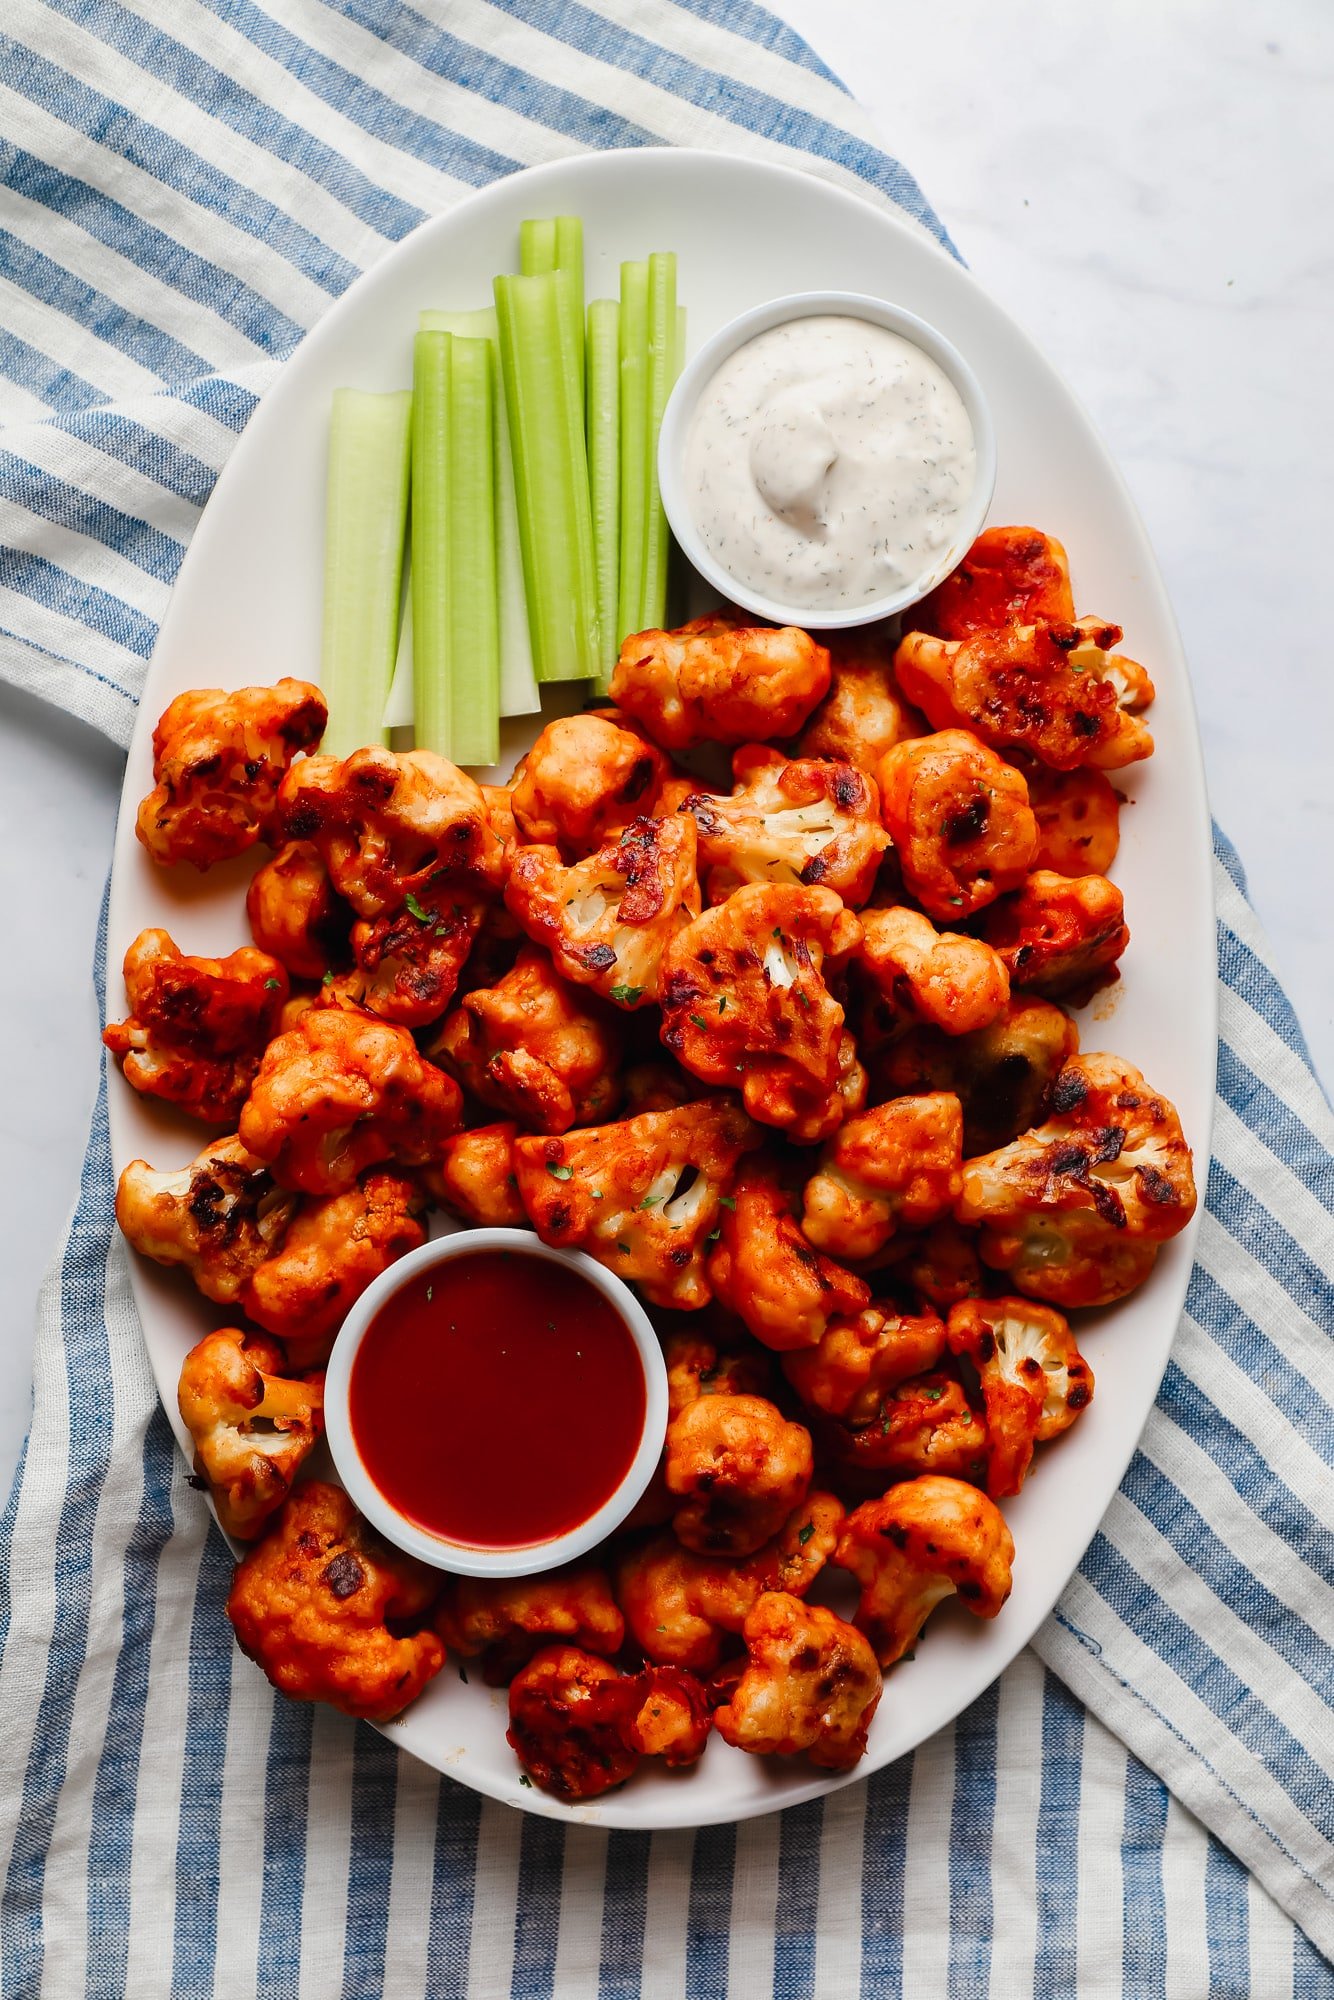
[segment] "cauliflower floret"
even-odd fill
[[[679,815],[666,819],[637,819],[618,838],[575,866],[565,867],[555,847],[533,846],[518,849],[505,891],[506,904],[530,938],[548,949],[558,969],[569,981],[588,986],[627,1011],[658,996],[661,960],[670,942],[702,907],[696,872],[696,838],[693,820]]]
[[[625,638],[611,684],[612,700],[666,750],[684,750],[704,742],[738,744],[790,737],[798,731],[828,690],[831,673],[829,652],[802,629],[747,626],[712,614],[672,632],[651,630]]]
[[[963,1122],[959,1099],[948,1092],[892,1100],[846,1120],[821,1154],[817,1169],[804,1188],[802,1230],[817,1249],[857,1263],[876,1256],[900,1229],[921,1229],[954,1206],[961,1184]]]
[[[444,882],[475,889],[499,886],[503,851],[488,817],[487,800],[474,780],[446,759],[426,749],[397,753],[371,745],[341,760],[331,756],[311,757],[289,771],[279,794],[279,816],[286,839],[314,843],[336,889],[366,921],[402,912],[410,895],[426,899],[429,890]]]
[[[589,1800],[627,1781],[638,1767],[641,1752],[628,1740],[628,1726],[638,1709],[636,1683],[605,1660],[569,1644],[552,1644],[539,1651],[510,1684],[508,1741],[532,1782],[562,1801]]]
[[[526,1227],[528,1216],[519,1198],[514,1167],[514,1144],[519,1132],[514,1123],[502,1122],[463,1131],[444,1142],[437,1160],[423,1171],[422,1178],[433,1199],[474,1223],[489,1227]]]
[[[946,1327],[936,1313],[915,1315],[900,1313],[892,1303],[878,1300],[857,1314],[831,1320],[816,1346],[783,1355],[783,1372],[804,1405],[858,1428],[878,1420],[886,1394],[906,1381],[935,1368],[946,1350]]]
[[[1091,764],[1099,768],[1118,768],[1152,755],[1153,739],[1144,723],[1121,707],[1116,669],[1108,650],[1121,636],[1119,627],[1088,621],[1012,626],[954,642],[911,631],[901,642],[893,663],[901,686],[937,729],[967,728],[996,750],[1023,749],[1060,771]],[[1122,673],[1119,680],[1128,688],[1135,677]]]
[[[690,1323],[661,1334],[667,1370],[669,1421],[702,1397],[715,1396],[767,1397],[773,1386],[773,1372],[769,1354],[748,1341],[744,1347],[726,1349],[706,1333],[698,1333]]]
[[[282,1239],[298,1203],[297,1195],[278,1189],[264,1164],[232,1136],[213,1142],[183,1169],[159,1171],[140,1158],[129,1163],[120,1177],[116,1198],[116,1220],[134,1249],[163,1265],[185,1267],[204,1296],[228,1308],[242,1305],[251,1276]]]
[[[620,836],[634,820],[652,812],[656,796],[670,769],[667,758],[654,746],[602,715],[584,713],[556,719],[545,727],[524,760],[512,794],[513,815],[524,842],[555,846],[575,859]]]
[[[871,1300],[869,1285],[812,1247],[796,1221],[793,1205],[771,1163],[761,1160],[744,1168],[722,1219],[720,1240],[710,1259],[707,1275],[720,1301],[742,1319],[755,1338],[772,1350],[781,1352],[817,1345],[832,1317],[860,1312]]]
[[[269,1166],[279,1184],[315,1194],[342,1192],[366,1167],[393,1160],[404,1167],[428,1163],[460,1123],[461,1096],[456,1083],[422,1059],[408,1031],[368,1015],[341,1009],[313,1009],[269,1045],[239,1119],[241,1143]]]
[[[926,732],[925,719],[905,701],[894,680],[889,649],[878,635],[869,635],[864,629],[830,637],[832,682],[828,693],[797,738],[796,754],[803,758],[823,757],[854,765],[871,778],[881,756],[897,742]]]
[[[1102,771],[1088,767],[1062,773],[1030,759],[1025,772],[1031,805],[1038,823],[1039,843],[1034,867],[1070,876],[1107,875],[1119,848],[1119,808],[1121,798]]]
[[[923,630],[952,641],[1010,626],[1046,623],[1066,624],[1075,620],[1067,554],[1061,543],[1041,531],[1025,526],[997,526],[984,530],[958,566],[917,608],[916,616]]]
[[[141,801],[136,820],[136,835],[155,861],[165,866],[186,860],[202,871],[273,837],[278,786],[296,754],[313,749],[323,733],[328,712],[320,691],[310,683],[284,677],[272,687],[250,687],[230,692],[217,688],[195,690],[177,697],[161,716],[153,736],[154,789]]]
[[[672,1528],[683,1545],[704,1554],[751,1555],[775,1535],[793,1510],[805,1502],[815,1466],[809,1431],[785,1418],[772,1403],[758,1396],[714,1394],[689,1403],[669,1424],[666,1440],[665,1482],[677,1502]]]
[[[880,823],[878,794],[874,781],[851,763],[809,759],[790,761],[773,748],[754,744],[736,751],[732,763],[735,785],[731,797],[693,791],[678,809],[694,818],[699,838],[699,870],[711,903],[721,903],[742,883],[799,883],[832,889],[851,907],[866,901],[872,892],[881,856],[890,840]]]
[[[1122,893],[1100,874],[1076,878],[1042,869],[1031,875],[1021,889],[986,912],[981,927],[985,937],[1007,966],[1013,986],[1049,997],[1071,994],[1080,1002],[1115,974],[1111,971],[1129,943]]]
[[[425,891],[423,900],[410,892],[403,908],[394,914],[354,923],[351,943],[361,977],[360,1004],[382,1018],[410,1028],[423,1027],[439,1019],[451,1001],[488,907],[481,898],[440,883]]]
[[[979,1412],[973,1407],[961,1383],[946,1371],[932,1371],[899,1384],[885,1394],[871,1422],[856,1425],[846,1420],[829,1440],[836,1461],[881,1490],[890,1480],[911,1479],[929,1472],[984,1483],[988,1462],[988,1428]]]
[[[224,1531],[242,1540],[254,1540],[288,1495],[296,1475],[324,1428],[322,1383],[288,1379],[282,1350],[273,1339],[225,1327],[206,1336],[187,1355],[178,1384],[179,1411],[195,1443],[194,1471],[206,1482]]]
[[[234,1124],[288,995],[287,973],[276,959],[248,946],[219,959],[183,955],[164,929],[142,931],[126,951],[123,970],[131,1013],[125,1021],[108,1024],[101,1037],[106,1047],[121,1060],[126,1081],[141,1094],[158,1097],[208,1124]]]
[[[856,958],[878,997],[874,1027],[879,1038],[889,1040],[902,1027],[921,1020],[950,1035],[968,1034],[986,1026],[1004,1011],[1010,996],[1010,973],[996,952],[979,939],[957,933],[938,931],[928,917],[904,907],[861,911],[863,938]]]
[[[989,1026],[966,1036],[950,1037],[930,1027],[915,1028],[875,1060],[876,1095],[888,1097],[946,1090],[958,1095],[964,1110],[964,1157],[995,1150],[1036,1122],[1047,1088],[1078,1048],[1078,1032],[1062,1009],[1045,1000],[1016,996]]]
[[[974,1487],[952,1478],[929,1475],[898,1484],[881,1498],[862,1503],[848,1518],[833,1561],[856,1578],[863,1588],[854,1622],[870,1641],[882,1667],[892,1666],[912,1648],[932,1609],[955,1592],[975,1616],[990,1619],[998,1615],[1010,1593],[1014,1540],[994,1502]]]
[[[256,1266],[241,1294],[241,1307],[251,1319],[283,1340],[291,1363],[300,1370],[324,1366],[345,1314],[373,1281],[397,1259],[420,1246],[427,1237],[420,1216],[424,1203],[414,1183],[397,1174],[371,1169],[351,1188],[335,1195],[302,1198],[268,1256]]]
[[[1032,867],[1037,848],[1037,828],[1022,775],[964,729],[948,729],[894,746],[878,766],[882,813],[908,890],[931,916],[942,921],[961,921],[1007,890],[1018,886]]]
[[[713,1720],[705,1689],[696,1677],[678,1668],[655,1666],[634,1677],[638,1709],[625,1722],[626,1741],[642,1755],[662,1757],[668,1768],[684,1768],[698,1761],[705,1751]]]
[[[609,1655],[619,1652],[625,1637],[625,1621],[614,1600],[606,1571],[587,1559],[530,1578],[450,1578],[436,1626],[452,1654],[471,1658],[484,1653],[484,1678],[492,1686],[507,1685],[517,1670],[545,1643],[562,1641],[594,1654]]]
[[[770,1543],[743,1560],[701,1555],[683,1547],[672,1532],[657,1536],[624,1554],[615,1571],[614,1588],[634,1642],[649,1660],[708,1675],[718,1665],[728,1635],[740,1634],[747,1614],[763,1592],[777,1589],[801,1598],[810,1589],[837,1544],[844,1518],[843,1505],[828,1492],[812,1492]]]
[[[706,1083],[740,1088],[750,1115],[804,1140],[822,1137],[839,1123],[846,1107],[839,1088],[843,1010],[830,993],[820,972],[826,955],[844,958],[860,942],[860,925],[831,890],[797,886],[751,884],[736,891],[724,905],[706,911],[674,938],[664,955],[661,980],[662,1042],[686,1069]]]
[[[1019,1291],[1063,1308],[1106,1304],[1128,1293],[1150,1273],[1158,1246],[1185,1228],[1197,1205],[1190,1152],[1173,1105],[1152,1092],[1139,1071],[1111,1054],[1092,1053],[1072,1058],[1049,1087],[1043,1123],[1000,1149],[965,1163],[957,1214],[962,1223],[982,1226],[981,1253],[986,1263],[1007,1273]]]
[[[246,897],[247,914],[255,944],[278,960],[291,976],[320,980],[328,970],[344,969],[350,962],[351,911],[336,895],[317,849],[308,842],[289,842],[253,875]]]
[[[768,1592],[758,1600],[743,1626],[749,1661],[729,1701],[715,1711],[714,1724],[723,1740],[752,1754],[790,1756],[805,1753],[816,1768],[849,1771],[865,1753],[869,1728],[883,1691],[882,1675],[871,1647],[861,1633],[824,1607],[806,1604],[786,1593]]]
[[[281,1692],[292,1698],[324,1701],[347,1714],[377,1722],[387,1721],[407,1707],[441,1668],[446,1649],[429,1622],[440,1579],[434,1572],[379,1540],[342,1489],[312,1480],[292,1493],[271,1532],[244,1557],[234,1576],[226,1608],[240,1646]]]
[[[557,1137],[524,1136],[514,1143],[515,1171],[520,1198],[542,1241],[559,1247],[583,1249],[624,1278],[637,1284],[651,1304],[694,1310],[712,1297],[705,1273],[706,1249],[741,1155],[759,1142],[759,1134],[734,1099],[716,1095],[674,1111],[653,1113]]]
[[[1046,1441],[1068,1428],[1093,1398],[1093,1374],[1080,1352],[1067,1321],[1060,1313],[1019,1297],[963,1301],[949,1312],[948,1338],[951,1351],[967,1357],[976,1370],[985,1402],[988,1439],[987,1492],[996,1500],[1018,1493],[1029,1468],[1035,1443]]]
[[[545,951],[525,946],[512,969],[493,987],[472,989],[444,1023],[429,1052],[474,1097],[531,1130],[550,1134],[605,1121],[616,1110],[621,1039],[615,1020],[557,975]]]

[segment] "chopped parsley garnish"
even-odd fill
[[[616,1246],[619,1251],[626,1255],[632,1255],[632,1250],[631,1245],[623,1240],[618,1240]]]
[[[330,985],[334,979],[334,974],[332,970],[328,970],[323,974],[322,984],[326,986]]]
[[[644,989],[628,984],[617,984],[609,988],[609,996],[612,1001],[627,1005],[632,1005],[638,1001]]]
[[[808,1521],[799,1532],[798,1537],[799,1544],[803,1546],[807,1544],[814,1534],[814,1524]]]
[[[271,991],[280,989],[280,982],[277,978],[271,977],[264,981],[265,990]]]
[[[927,1388],[924,1392],[926,1400],[933,1403],[941,1399],[944,1393],[943,1387],[938,1385]]]
[[[532,1780],[526,1772],[520,1774],[519,1783],[526,1788],[532,1788]]]
[[[783,934],[781,926],[775,926],[772,932],[773,937],[781,941]]]
[[[736,1199],[728,1195],[724,1195],[720,1197],[720,1205],[725,1208],[731,1211],[735,1211],[736,1207]]]
[[[701,1030],[707,1029],[707,1024],[704,1018],[697,1014],[692,1013],[689,1017],[691,1023]]]
[[[726,1011],[727,1004],[727,998],[724,996],[719,998],[718,1009],[719,1015]]]
[[[413,893],[409,892],[405,897],[405,906],[409,913],[419,922],[429,924],[432,920],[431,913],[423,906]]]
[[[562,1182],[569,1181],[572,1177],[572,1169],[569,1165],[550,1161],[546,1161],[546,1170],[552,1177]]]
[[[715,1228],[706,1238],[706,1245],[714,1245],[720,1238],[721,1232],[721,1228]],[[701,1377],[701,1382],[705,1377]]]
[[[646,1195],[637,1206],[641,1210],[649,1209],[660,1202],[663,1198],[659,1196],[650,1195]]]

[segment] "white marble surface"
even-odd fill
[[[1334,847],[1334,790],[1327,770],[1334,731],[1334,674],[1327,659],[1324,549],[1334,432],[1328,329],[1334,322],[1334,265],[1327,235],[1334,190],[1329,108],[1334,72],[1334,14],[1323,0],[1248,5],[1239,0],[1106,0],[1099,9],[1033,0],[1019,14],[994,0],[931,0],[914,8],[878,0],[780,0],[779,10],[857,90],[938,207],[977,275],[1035,335],[1089,406],[1129,480],[1165,569],[1195,673],[1215,814],[1236,842],[1327,1088],[1334,1080],[1334,960],[1325,859]],[[0,798],[0,890],[17,950],[0,990],[0,1231],[5,1273],[0,1409],[0,1482],[6,1483],[26,1426],[34,1305],[41,1275],[73,1197],[98,1067],[90,967],[118,782],[119,757],[84,728],[0,687],[0,737],[7,752]]]

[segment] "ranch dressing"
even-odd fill
[[[685,482],[695,525],[714,559],[741,583],[787,606],[839,612],[935,580],[956,557],[956,528],[973,492],[976,464],[973,430],[961,396],[941,368],[916,344],[882,326],[850,316],[796,318],[754,336],[721,364],[701,394],[685,446]]]

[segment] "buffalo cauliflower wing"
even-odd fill
[[[155,861],[164,866],[186,861],[201,870],[245,852],[261,840],[272,839],[279,786],[294,757],[318,744],[327,720],[327,707],[318,689],[309,683],[285,677],[271,687],[250,687],[230,692],[217,688],[194,690],[177,697],[161,716],[153,735],[154,788],[139,804],[136,835]]]
[[[858,1428],[877,1420],[887,1394],[909,1379],[936,1368],[946,1349],[946,1326],[936,1313],[904,1314],[891,1303],[877,1301],[855,1314],[831,1320],[817,1345],[783,1355],[782,1370],[801,1401],[808,1407]]]
[[[889,840],[880,822],[878,792],[873,780],[851,763],[813,759],[789,760],[776,750],[754,744],[737,751],[732,760],[734,787],[731,797],[693,791],[678,809],[694,818],[698,834],[698,866],[710,903],[722,903],[742,883],[797,883],[833,889],[849,907],[864,903],[872,892],[881,856]]]
[[[296,1475],[323,1431],[323,1395],[321,1383],[288,1379],[282,1350],[273,1339],[226,1327],[205,1336],[187,1355],[178,1383],[178,1406],[194,1443],[194,1474],[206,1482],[224,1531],[242,1540],[254,1540],[288,1495]]]
[[[240,1646],[281,1692],[292,1698],[323,1701],[352,1716],[383,1723],[404,1710],[442,1667],[446,1648],[429,1622],[440,1580],[433,1571],[382,1542],[364,1521],[343,1489],[311,1480],[291,1494],[270,1533],[244,1556],[235,1573],[226,1608]]]
[[[1006,964],[1013,987],[1048,997],[1070,995],[1081,1004],[1098,985],[1106,983],[1129,941],[1121,891],[1099,874],[1076,878],[1044,869],[1032,873],[1020,890],[987,910],[980,926],[984,937]]]
[[[981,1253],[986,1264],[1007,1274],[1018,1291],[1062,1308],[1105,1304],[1125,1295],[1148,1276],[1159,1246],[1185,1228],[1197,1205],[1191,1158],[1174,1106],[1151,1090],[1138,1070],[1113,1055],[1092,1053],[1075,1057],[1059,1072],[1048,1090],[1042,1123],[998,1150],[965,1162],[957,1215],[964,1224],[981,1227]]]
[[[1043,623],[979,632],[957,642],[914,631],[905,635],[894,658],[895,671],[901,686],[938,730],[964,727],[997,750],[1023,750],[1061,771],[1089,764],[1105,769],[1122,767],[1152,755],[1153,738],[1141,719],[1121,706],[1121,689],[1130,685],[1124,673],[1118,682],[1110,648],[1120,639],[1120,628],[1085,622]]]
[[[818,1769],[849,1771],[865,1753],[868,1731],[884,1689],[880,1668],[867,1638],[826,1607],[807,1604],[785,1592],[768,1592],[759,1598],[742,1628],[749,1660],[728,1702],[716,1709],[713,1723],[724,1741],[751,1754],[789,1756],[804,1753]]]
[[[403,908],[393,914],[355,922],[350,938],[360,978],[360,1005],[382,1018],[411,1029],[426,1026],[438,1020],[453,999],[461,974],[480,929],[487,907],[480,896],[463,892],[443,882],[424,890],[422,899],[410,893]]]
[[[665,1484],[677,1504],[672,1525],[679,1541],[686,1547],[705,1554],[750,1555],[771,1539],[808,1492],[815,1469],[810,1434],[802,1425],[789,1421],[768,1399],[748,1394],[713,1394],[688,1403],[668,1425],[665,1453]]]
[[[604,1659],[569,1643],[544,1646],[510,1684],[508,1741],[533,1784],[567,1803],[592,1799],[628,1781],[639,1765],[641,1752],[629,1741],[627,1726],[637,1710],[635,1682]]]
[[[346,1312],[376,1278],[396,1260],[426,1241],[426,1229],[419,1218],[425,1203],[413,1182],[398,1174],[372,1168],[352,1188],[329,1196],[301,1198],[281,1236],[250,1275],[239,1300],[249,1318],[284,1341],[290,1362],[299,1369],[323,1367]]]
[[[625,1621],[613,1598],[607,1573],[590,1559],[533,1576],[518,1578],[453,1577],[448,1580],[436,1626],[452,1654],[469,1658],[484,1654],[484,1675],[489,1685],[503,1685],[541,1646],[559,1641],[599,1655],[616,1655],[625,1640]]]
[[[883,757],[878,768],[882,812],[907,889],[932,918],[958,922],[1024,881],[1037,852],[1037,828],[1023,777],[965,729],[946,729],[898,744]]]
[[[870,1301],[870,1286],[813,1247],[796,1221],[793,1204],[771,1162],[748,1163],[737,1179],[734,1194],[723,1215],[719,1241],[709,1260],[708,1277],[719,1300],[742,1320],[757,1340],[778,1353],[817,1344],[832,1317],[860,1312]]]
[[[917,607],[915,615],[923,630],[949,640],[960,640],[1013,625],[1074,622],[1074,606],[1066,551],[1060,542],[1033,527],[996,525],[983,531],[954,571]]]
[[[429,1052],[475,1098],[533,1132],[556,1133],[605,1121],[616,1109],[622,1037],[612,1016],[559,977],[546,953],[535,947],[524,947],[511,970],[492,987],[472,989],[444,1023]]]
[[[212,1143],[182,1169],[157,1170],[140,1158],[129,1163],[119,1178],[115,1207],[119,1229],[137,1251],[163,1265],[184,1267],[204,1296],[226,1307],[242,1306],[254,1272],[282,1240],[300,1197],[278,1189],[266,1166],[232,1135]]]
[[[868,1638],[882,1667],[889,1667],[910,1651],[933,1608],[955,1593],[975,1617],[990,1619],[999,1614],[1010,1592],[1014,1544],[1009,1530],[994,1502],[976,1488],[953,1478],[928,1475],[896,1485],[880,1499],[866,1501],[849,1514],[833,1560],[837,1566],[851,1572],[862,1588],[854,1623]]]
[[[712,1297],[705,1273],[706,1252],[741,1156],[759,1142],[759,1134],[734,1099],[717,1095],[673,1111],[646,1113],[612,1124],[551,1137],[523,1136],[514,1143],[516,1185],[526,1211],[542,1241],[563,1248],[581,1248],[641,1289],[651,1304],[695,1310]]]
[[[828,650],[800,628],[749,626],[711,614],[672,632],[649,630],[625,638],[611,684],[612,701],[666,751],[684,750],[705,742],[739,744],[791,737],[799,730],[828,690],[832,670]]]
[[[679,815],[665,819],[637,818],[619,837],[568,868],[554,847],[529,846],[518,849],[505,890],[506,905],[532,941],[547,948],[561,975],[577,984],[588,986],[626,1011],[657,998],[663,952],[702,907],[696,872],[696,838],[693,820]]]
[[[949,1092],[894,1099],[845,1120],[821,1153],[819,1162],[803,1193],[802,1231],[816,1249],[855,1263],[876,1257],[899,1230],[921,1229],[952,1208],[960,1191],[963,1127],[960,1100]]]
[[[717,1666],[729,1637],[740,1633],[750,1609],[765,1591],[779,1590],[801,1598],[812,1586],[837,1545],[844,1518],[843,1504],[828,1492],[812,1492],[768,1544],[742,1560],[702,1555],[686,1548],[668,1531],[622,1554],[612,1582],[633,1640],[648,1660],[707,1675]]]
[[[1075,1024],[1056,1004],[1016,994],[995,1021],[970,1034],[952,1037],[925,1026],[914,1029],[874,1059],[875,1093],[883,1098],[946,1090],[958,1095],[963,1108],[965,1157],[994,1150],[1035,1124],[1048,1087],[1079,1047]]]
[[[860,925],[831,890],[799,886],[750,884],[736,891],[725,904],[704,912],[674,938],[664,955],[661,980],[662,1042],[686,1069],[708,1084],[739,1088],[749,1113],[763,1123],[783,1128],[798,1140],[817,1140],[839,1124],[845,1109],[839,1078],[844,1013],[822,978],[823,959],[846,957],[860,941]]]
[[[128,1019],[105,1027],[102,1042],[121,1061],[126,1080],[139,1093],[159,1098],[208,1124],[234,1124],[288,995],[287,973],[275,958],[248,946],[219,959],[183,955],[164,929],[141,931],[126,952],[123,975],[131,1011]]]
[[[1045,1442],[1068,1428],[1093,1398],[1093,1374],[1080,1352],[1067,1320],[1059,1313],[1021,1297],[964,1300],[951,1310],[947,1329],[950,1351],[967,1358],[977,1372],[985,1404],[988,1441],[987,1492],[996,1500],[1019,1492],[1037,1443]]]
[[[514,1165],[514,1145],[519,1129],[509,1121],[466,1129],[445,1141],[435,1161],[422,1172],[421,1178],[433,1200],[456,1211],[467,1220],[486,1227],[525,1227],[528,1217],[518,1194]]]
[[[925,1474],[939,1474],[984,1483],[988,1465],[988,1429],[982,1415],[975,1409],[961,1382],[946,1370],[935,1370],[900,1383],[886,1391],[871,1421],[858,1424],[847,1418],[821,1439],[835,1465],[855,1474],[864,1492],[868,1479],[878,1492],[891,1481],[909,1479]],[[830,1477],[838,1482],[831,1464]]]
[[[655,746],[604,715],[582,713],[549,722],[525,758],[512,788],[512,810],[521,841],[557,847],[571,859],[585,856],[622,833],[633,821],[652,812],[659,789],[670,771],[667,758]]]
[[[1025,772],[1031,805],[1038,824],[1039,843],[1034,865],[1038,870],[1052,870],[1067,876],[1107,875],[1119,848],[1119,809],[1121,798],[1102,771],[1087,766],[1071,771],[1057,771],[1030,759]]]
[[[1010,974],[998,954],[980,939],[958,933],[939,931],[927,916],[904,907],[860,911],[863,937],[856,959],[876,995],[874,1030],[878,1040],[889,1040],[904,1027],[923,1022],[954,1036],[976,1032],[1003,1012],[1010,996]]]
[[[831,636],[832,681],[829,691],[796,740],[796,755],[802,758],[826,758],[853,765],[872,778],[879,760],[895,743],[926,732],[925,719],[905,701],[893,678],[889,650],[878,640],[858,631]]]
[[[461,1096],[457,1084],[422,1058],[407,1030],[352,1010],[311,1008],[293,1028],[269,1044],[240,1117],[241,1143],[269,1166],[279,1184],[314,1194],[338,1193],[350,1187],[364,1169],[388,1160],[407,1167],[427,1164],[460,1123]]]
[[[685,1768],[697,1762],[704,1752],[714,1722],[706,1691],[698,1679],[680,1668],[656,1665],[633,1677],[637,1707],[624,1724],[626,1741],[643,1756],[660,1756],[669,1768]]]
[[[246,910],[255,945],[279,961],[289,974],[302,979],[321,980],[327,971],[345,969],[350,962],[351,911],[335,893],[317,849],[309,842],[289,842],[254,873],[247,893]]]
[[[499,884],[503,850],[489,819],[486,797],[473,779],[443,757],[425,749],[399,753],[370,745],[341,760],[327,755],[307,759],[289,772],[280,790],[278,815],[287,840],[313,843],[321,855],[335,889],[363,920],[392,917],[407,907],[410,896],[426,900],[429,890],[444,883],[475,889]]]

